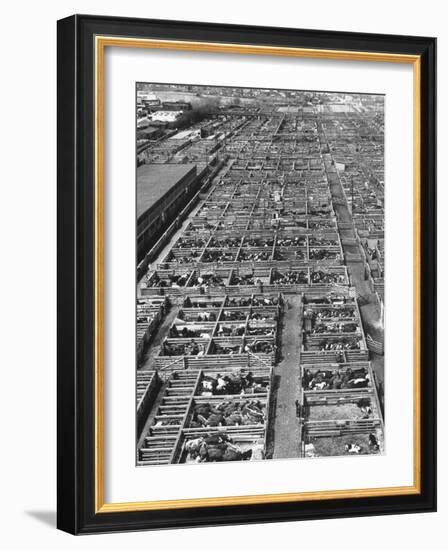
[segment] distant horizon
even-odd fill
[[[339,90],[317,90],[305,89],[283,88],[275,88],[255,87],[239,86],[217,85],[190,84],[180,83],[161,83],[136,81],[136,91],[142,91],[138,88],[141,86],[157,87],[161,86],[166,87],[179,87],[177,88],[185,87],[207,89],[215,89],[220,90],[224,89],[235,90],[253,90],[279,93],[284,92],[320,94],[328,95],[329,94],[336,95],[340,94],[351,96],[360,96],[385,97],[386,94],[362,92],[358,92]]]

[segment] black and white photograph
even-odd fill
[[[198,542],[220,550],[257,546],[255,550],[271,550],[286,540],[296,548],[346,550],[349,544],[372,550],[384,545],[420,550],[431,540],[445,539],[448,516],[448,478],[442,465],[448,460],[448,437],[437,437],[448,425],[448,409],[438,397],[448,386],[448,368],[437,369],[438,358],[447,359],[437,343],[447,330],[448,285],[437,285],[448,266],[444,235],[448,235],[448,185],[436,185],[448,180],[446,119],[448,84],[448,30],[441,1],[396,3],[380,0],[366,9],[358,1],[278,2],[127,2],[99,0],[37,3],[5,3],[3,32],[2,145],[2,342],[2,548],[89,550],[106,540],[109,549],[197,550]]]
[[[137,82],[136,91],[136,466],[372,455],[386,454],[384,411],[384,244],[385,184],[384,177],[385,95],[328,91],[246,88]]]

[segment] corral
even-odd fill
[[[154,414],[140,439],[138,458],[139,464],[163,464],[188,461],[187,442],[192,439],[212,436],[216,434],[226,434],[236,446],[244,441],[246,452],[247,446],[256,443],[265,451],[270,402],[269,401],[272,378],[272,368],[257,368],[249,370],[223,368],[218,370],[213,368],[205,370],[174,371],[166,375],[161,390],[161,400]]]
[[[335,456],[347,454],[376,454],[384,450],[384,436],[382,415],[376,390],[375,377],[369,362],[352,362],[350,363],[329,363],[318,366],[311,364],[302,365],[300,408],[303,420],[302,435],[302,452],[305,457]]]

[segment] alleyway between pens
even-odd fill
[[[295,402],[299,395],[300,384],[300,360],[301,338],[301,296],[285,296],[285,309],[282,321],[281,343],[280,350],[281,355],[279,365],[274,369],[277,385],[275,415],[273,420],[274,430],[273,436],[274,450],[273,458],[293,458],[299,456],[300,444],[300,422],[296,414],[296,407]]]

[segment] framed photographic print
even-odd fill
[[[159,528],[216,525],[432,511],[436,508],[435,123],[435,39],[429,38],[148,20],[77,15],[58,22],[58,528],[75,534]]]

